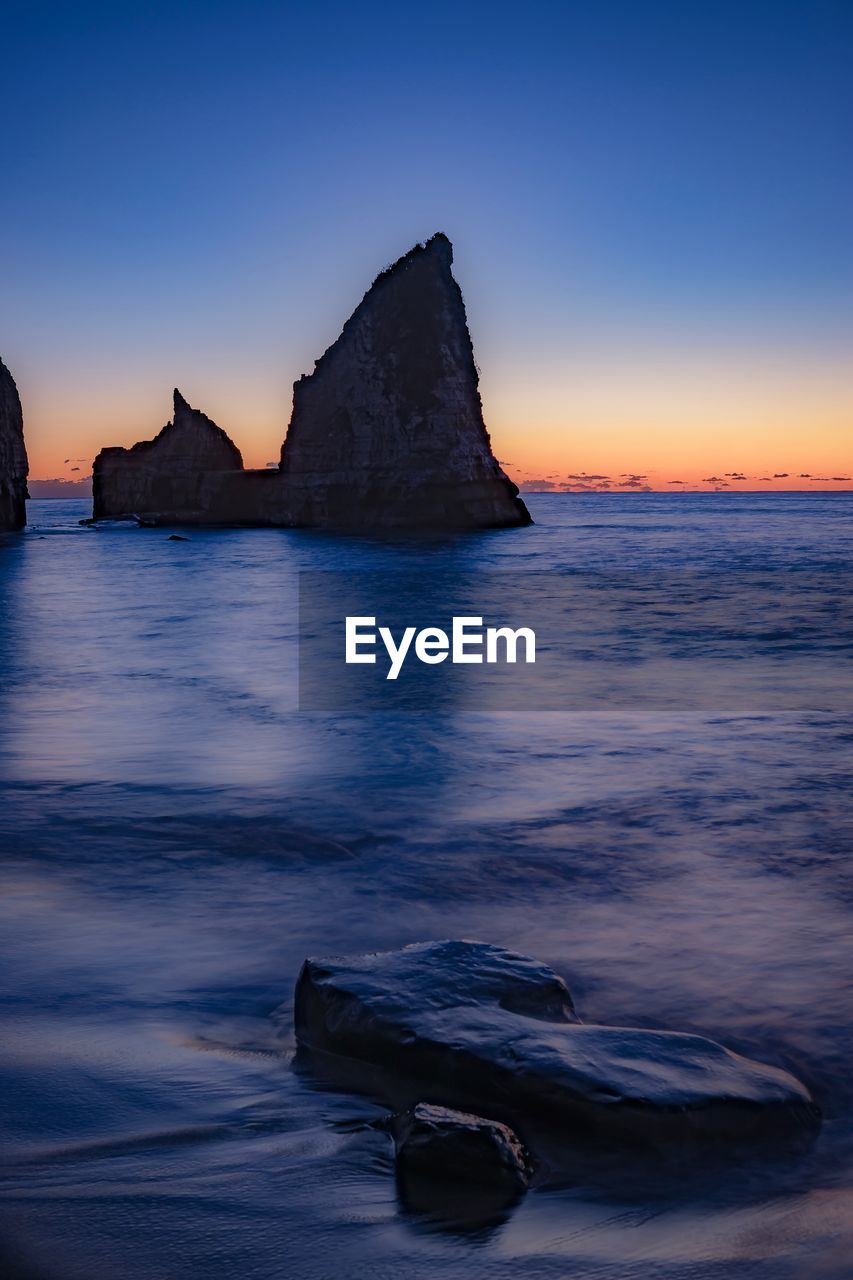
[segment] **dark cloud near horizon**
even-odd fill
[[[647,483],[648,473],[619,473],[619,479],[613,479],[601,473],[569,473],[564,481],[557,479],[558,473],[551,473],[541,478],[531,478],[519,482],[520,492],[601,493],[627,491],[650,493],[655,491],[653,486]],[[781,473],[752,477],[742,472],[734,471],[702,478],[701,483],[710,486],[714,492],[724,492],[732,487],[730,481],[738,482],[753,479],[759,482],[771,482],[776,479],[790,479],[790,473]],[[815,482],[850,483],[853,477],[847,475],[825,476],[816,476],[809,473],[800,473],[798,477]],[[682,479],[671,479],[666,481],[667,485],[689,487],[691,483]]]
[[[92,497],[92,475],[72,480],[58,477],[46,479],[29,479],[28,484],[31,499],[55,499],[88,498]]]

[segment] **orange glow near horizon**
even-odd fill
[[[561,487],[649,488],[655,491],[730,489],[786,490],[853,489],[853,386],[846,367],[835,360],[800,362],[772,358],[740,360],[728,352],[669,363],[646,354],[610,365],[606,360],[535,371],[535,375],[513,382],[511,374],[484,381],[484,399],[495,452],[517,484],[543,480]]]
[[[517,484],[545,481],[547,486],[662,491],[728,489],[853,489],[853,438],[848,377],[838,364],[799,366],[775,360],[762,367],[704,361],[664,363],[645,356],[610,364],[603,359],[530,368],[492,358],[486,365],[482,385],[485,415],[496,455]],[[171,384],[166,370],[153,393],[150,369],[144,380],[119,379],[93,404],[88,387],[19,378],[32,479],[77,479],[88,477],[95,454],[105,445],[129,445],[154,436],[171,415]],[[185,396],[226,430],[242,451],[246,466],[262,468],[277,461],[290,413],[289,383],[244,379],[198,364],[180,384]]]

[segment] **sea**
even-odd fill
[[[85,502],[31,501],[26,532],[0,537],[0,1216],[3,1274],[19,1280],[461,1280],[843,1280],[853,1274],[853,740],[851,636],[846,615],[853,564],[853,493],[600,494],[529,494],[533,527],[436,538],[376,539],[274,529],[187,529],[84,526]],[[401,1195],[384,1118],[393,1100],[304,1062],[290,1030],[294,982],[305,957],[371,951],[442,937],[483,939],[538,958],[565,976],[584,1021],[696,1031],[804,1079],[824,1111],[818,1137],[794,1150],[693,1152],[676,1174],[653,1152],[565,1162],[513,1207],[483,1223],[421,1213]],[[598,587],[592,658],[633,670],[624,614],[599,615],[609,576],[652,586],[666,604],[655,641],[692,665],[679,696],[638,698],[617,682],[573,703],[562,690],[525,708],[437,701],[406,709],[301,706],[299,698],[299,574],[455,575],[521,584],[537,573]],[[726,661],[765,664],[762,687],[718,691],[719,662],[704,668],[682,587],[698,579],[725,587]],[[782,666],[796,699],[766,696]],[[818,626],[800,626],[805,601]]]

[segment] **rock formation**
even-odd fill
[[[580,1024],[563,980],[545,966],[492,945],[462,941],[420,943],[394,952],[306,961],[297,983],[294,1015],[297,1040],[303,1047],[367,1062],[414,1082],[428,1080],[434,1100],[513,1122],[538,1114],[601,1139],[658,1141],[666,1139],[774,1136],[814,1126],[819,1115],[807,1089],[786,1071],[749,1060],[701,1036],[675,1032]]]
[[[372,530],[414,527],[431,529],[480,528],[527,524],[531,521],[517,490],[493,456],[483,420],[477,373],[461,292],[451,272],[452,246],[443,234],[415,248],[377,278],[336,341],[294,388],[293,414],[278,469],[243,471],[239,452],[223,432],[176,394],[174,420],[155,440],[126,449],[102,449],[94,465],[94,519],[137,516],[145,523],[227,523]]]
[[[109,519],[137,516],[189,524],[202,522],[217,498],[225,477],[243,471],[242,455],[223,430],[201,412],[192,408],[175,388],[173,420],[165,425],[153,440],[138,443],[131,448],[111,447],[101,450],[94,462],[93,475],[94,519]]]
[[[14,378],[0,359],[0,531],[21,529],[26,523],[25,501],[28,495],[27,488],[28,463],[23,433],[23,420],[21,404]]]
[[[523,1145],[512,1129],[505,1124],[468,1113],[426,1103],[417,1103],[406,1111],[395,1116],[392,1123],[398,1172],[405,1178],[427,1178],[465,1183],[478,1183],[514,1194],[526,1190],[529,1180],[529,1165]]]
[[[529,516],[514,487],[494,458],[483,420],[477,373],[462,294],[451,272],[453,253],[448,237],[438,234],[412,250],[378,277],[336,340],[316,364],[314,372],[295,383],[293,413],[281,460],[297,524],[344,527],[405,525],[483,527],[529,523]]]

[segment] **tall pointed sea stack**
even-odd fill
[[[281,472],[287,478],[294,523],[327,527],[482,527],[527,524],[530,518],[516,488],[494,458],[483,419],[477,372],[461,291],[451,272],[453,252],[449,239],[440,232],[405,255],[376,279],[337,339],[316,364],[314,372],[295,383],[293,415],[282,453]]]
[[[243,469],[241,453],[223,430],[202,412],[191,407],[176,388],[174,392],[174,417],[153,440],[139,442],[131,448],[109,447],[102,449],[95,460],[93,471],[94,519],[119,518],[135,515],[155,521],[161,519],[179,523],[196,523],[204,521],[218,499],[219,483],[223,475]]]
[[[0,359],[0,531],[17,530],[26,524],[26,510],[28,463],[23,433],[23,419],[21,403],[13,376]]]

